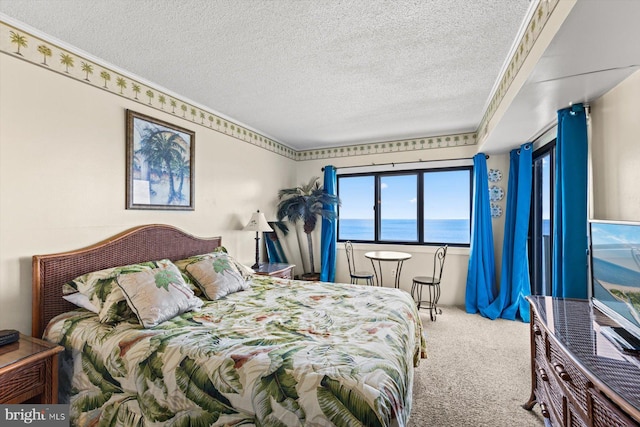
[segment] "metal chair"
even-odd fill
[[[366,284],[372,286],[373,284],[373,278],[374,274],[369,271],[360,271],[356,270],[355,261],[353,254],[353,250],[352,243],[349,241],[345,242],[345,247],[349,269],[350,276],[352,284],[357,284],[359,279],[364,279],[366,282]]]
[[[411,294],[417,304],[418,309],[424,307],[429,309],[431,321],[436,321],[436,315],[443,312],[437,308],[437,304],[440,297],[440,284],[446,255],[448,248],[448,244],[437,249],[434,255],[433,273],[432,276],[417,276],[413,278]],[[422,300],[422,291],[424,286],[428,286],[428,300]]]

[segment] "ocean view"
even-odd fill
[[[468,219],[455,219],[451,220],[424,220],[425,242],[469,244],[470,240],[470,223]],[[381,240],[394,241],[418,241],[415,220],[382,220],[381,235]],[[339,238],[345,240],[374,240],[374,221],[363,219],[339,219]]]

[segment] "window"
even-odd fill
[[[553,241],[552,237],[553,215],[552,207],[553,203],[555,148],[555,141],[546,145],[534,153],[533,157],[531,218],[530,225],[530,239],[531,245],[530,258],[532,295],[551,295],[552,289],[552,257]]]
[[[339,209],[339,234],[342,240],[363,241],[371,241],[375,239],[375,219],[374,215],[375,193],[375,176],[349,176],[349,177],[338,177],[338,192],[341,202]]]
[[[343,174],[338,176],[338,195],[341,201],[338,223],[338,240],[343,241],[349,240],[359,242],[417,244],[445,244],[461,246],[468,246],[470,242],[470,231],[472,172],[472,166],[390,172],[381,172],[354,174]]]
[[[471,190],[471,180],[470,171],[449,170],[451,171],[435,171],[424,174],[424,242],[439,242],[453,244],[470,244]]]
[[[418,219],[417,196],[418,178],[417,174],[403,174],[401,175],[382,175],[379,177],[380,185],[379,207],[380,227],[380,240],[387,241],[418,242]]]

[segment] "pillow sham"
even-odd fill
[[[231,258],[222,252],[213,257],[209,257],[189,264],[185,267],[189,275],[193,278],[195,283],[200,287],[205,297],[210,300],[215,300],[223,297],[229,294],[248,289],[249,286]]]
[[[142,271],[149,270],[170,264],[171,260],[165,259],[164,260],[144,262],[143,263],[114,267],[84,274],[63,285],[63,295],[67,295],[78,293],[85,295],[90,303],[96,308],[100,322],[107,323],[111,323],[126,320],[135,316],[129,307],[120,288],[117,285],[116,278],[120,275],[133,274]]]
[[[203,305],[203,301],[196,297],[193,292],[183,280],[181,272],[172,263],[158,268],[117,276],[117,283],[123,294],[129,306],[135,314],[141,324],[146,328],[151,328],[184,312],[198,309]]]

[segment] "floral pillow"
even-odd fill
[[[252,269],[239,262],[227,253],[227,249],[220,245],[214,252],[197,255],[184,259],[173,262],[179,269],[189,277],[186,281],[188,283],[192,278],[187,271],[187,265],[206,259],[218,257],[227,257],[229,261],[233,264],[245,280],[255,273]]]
[[[146,270],[131,274],[119,275],[117,279],[117,283],[130,307],[142,325],[146,328],[151,328],[182,313],[198,309],[203,305],[203,301],[196,297],[193,292],[184,281],[180,271],[172,264],[153,269]]]
[[[195,283],[199,286],[206,298],[210,300],[215,300],[235,292],[248,289],[249,286],[237,267],[234,261],[225,253],[219,253],[214,256],[195,261],[190,263],[185,266],[187,273],[193,278]]]
[[[76,293],[80,293],[86,296],[90,304],[97,309],[99,320],[104,323],[111,323],[129,319],[135,315],[129,307],[121,290],[117,285],[116,278],[121,275],[132,274],[142,271],[149,270],[171,264],[170,260],[167,259],[163,260],[146,262],[124,266],[120,266],[88,273],[78,277],[70,281],[63,285],[63,295],[70,295]]]

